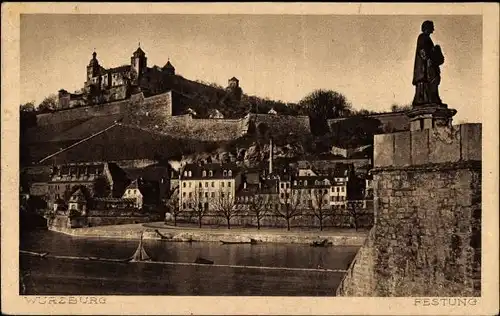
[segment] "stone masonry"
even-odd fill
[[[376,135],[374,141],[374,202],[375,224],[369,237],[357,256],[337,291],[337,295],[356,296],[481,296],[481,260],[481,124],[464,124],[455,126],[400,133]]]

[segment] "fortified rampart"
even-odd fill
[[[308,116],[275,115],[263,114],[250,114],[250,121],[257,133],[264,131],[270,132],[274,136],[285,136],[289,134],[289,133],[305,135],[306,134],[310,134],[310,122]]]
[[[400,131],[405,131],[409,130],[409,119],[405,111],[397,112],[375,114],[366,116],[366,117],[379,120],[381,125],[382,130],[389,132]],[[332,130],[333,128],[332,126],[339,122],[349,119],[351,117],[343,117],[345,118],[328,119],[328,125]]]
[[[178,138],[193,138],[203,141],[222,141],[236,139],[248,133],[251,125],[263,131],[269,132],[276,136],[286,133],[305,134],[310,133],[309,117],[305,116],[290,116],[259,114],[250,114],[240,119],[197,119],[188,114],[175,116],[172,115],[175,102],[175,94],[171,91],[146,98],[142,93],[133,95],[126,100],[99,105],[75,108],[37,115],[38,128],[61,125],[70,122],[74,122],[76,126],[87,120],[89,124],[102,126],[102,130],[112,124],[107,118],[120,119],[126,124],[132,125],[166,134]],[[63,131],[60,138],[65,139]],[[103,124],[99,124],[102,119]]]
[[[337,291],[337,295],[350,296],[481,296],[481,258],[481,124],[464,124],[455,126],[379,135],[374,137],[374,167],[373,171],[375,224],[369,237],[352,264]]]

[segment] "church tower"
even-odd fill
[[[134,52],[131,58],[131,66],[134,72],[135,72],[135,76],[133,78],[133,83],[138,85],[140,77],[147,67],[147,60],[145,52],[140,48],[140,43],[138,49]]]

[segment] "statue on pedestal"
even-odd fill
[[[422,32],[417,39],[417,43],[412,84],[416,87],[416,90],[413,102],[413,106],[424,105],[442,105],[442,102],[439,96],[438,88],[441,79],[439,66],[444,63],[444,57],[439,45],[435,45],[430,37],[434,30],[434,25],[432,21],[424,21],[421,27]]]

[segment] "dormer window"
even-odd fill
[[[294,186],[297,186],[297,181],[295,179],[294,184]]]
[[[213,175],[213,171],[211,170],[209,170],[209,176],[212,177]]]
[[[227,172],[225,169],[223,172],[223,176],[226,177],[227,176]]]
[[[188,171],[188,177],[192,177],[192,171]]]
[[[228,172],[228,176],[231,177],[232,177],[232,172],[230,169]]]
[[[184,171],[184,177],[187,177],[187,171]]]
[[[307,180],[304,180],[304,186],[307,186]]]
[[[202,175],[202,177],[206,177],[206,173],[207,174],[205,170],[203,170]]]

